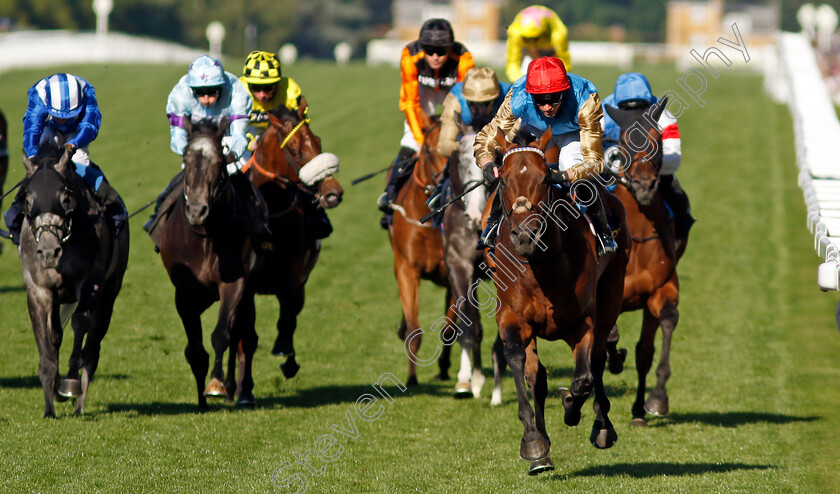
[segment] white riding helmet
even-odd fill
[[[47,113],[56,118],[67,119],[75,117],[82,111],[82,104],[84,84],[82,80],[70,74],[63,73],[59,73],[44,79],[37,87],[38,92],[42,99],[46,104]]]
[[[186,82],[189,87],[211,87],[224,85],[226,81],[224,70],[220,61],[207,55],[198,58],[191,63],[188,70]]]

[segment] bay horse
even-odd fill
[[[256,345],[254,294],[247,282],[253,262],[252,225],[247,208],[237,195],[232,182],[225,169],[225,161],[221,141],[227,127],[226,118],[218,124],[211,121],[193,123],[188,117],[183,123],[188,135],[188,143],[184,151],[184,190],[160,226],[160,257],[175,288],[175,304],[188,339],[185,354],[196,382],[199,409],[207,409],[207,397],[225,397],[230,400],[238,393],[237,406],[255,406],[251,364]],[[215,302],[219,300],[219,313],[211,339],[215,355],[210,381],[205,388],[209,356],[203,347],[201,314]],[[230,362],[234,361],[233,355],[238,351],[243,353],[240,383],[235,381],[235,368],[230,364],[226,380],[222,366],[224,354],[229,348],[232,352]]]
[[[307,108],[304,101],[296,113],[282,105],[269,112],[269,126],[260,138],[254,154],[243,169],[267,203],[273,250],[260,254],[252,279],[256,293],[275,295],[281,308],[277,323],[277,335],[272,351],[272,355],[286,357],[286,361],[280,366],[286,378],[294,378],[300,367],[296,360],[293,339],[298,316],[304,306],[306,282],[319,257],[321,241],[308,238],[306,214],[315,208],[327,209],[336,207],[342,201],[343,189],[333,174],[339,170],[338,158],[330,153],[323,153],[320,138],[312,132],[306,113]]]
[[[76,398],[75,414],[83,415],[89,386],[98,366],[101,343],[109,327],[115,300],[120,290],[129,254],[129,233],[126,227],[115,237],[96,200],[93,191],[76,172],[70,152],[46,154],[31,161],[23,154],[26,175],[17,196],[23,215],[19,252],[22,273],[27,292],[27,305],[40,356],[39,375],[43,387],[45,403],[44,417],[55,418],[54,398],[63,401],[69,398]],[[69,316],[74,334],[74,345],[70,356],[67,375],[62,380],[58,368],[59,351],[63,336],[63,324]]]
[[[441,124],[421,111],[421,124],[425,137],[411,176],[399,188],[392,206],[394,211],[393,222],[387,229],[394,256],[394,270],[397,282],[402,312],[402,318],[396,334],[402,339],[409,360],[407,386],[417,386],[416,367],[418,363],[426,365],[441,356],[440,346],[431,359],[421,359],[418,354],[423,332],[419,324],[419,288],[421,279],[429,280],[438,285],[446,288],[446,309],[449,320],[454,320],[454,312],[451,299],[440,231],[433,226],[420,223],[419,219],[430,212],[426,200],[442,177],[447,161],[436,149]],[[448,360],[443,358],[439,362],[441,379],[447,379]],[[454,337],[452,325],[448,325],[440,331],[445,334],[438,339],[445,340]]]
[[[497,189],[503,213],[494,251],[485,250],[500,303],[496,318],[505,358],[512,371],[516,387],[519,416],[525,428],[519,454],[531,462],[529,473],[534,474],[554,468],[549,456],[550,442],[545,426],[544,407],[548,391],[546,370],[538,358],[536,338],[565,341],[572,349],[575,365],[572,386],[560,392],[565,410],[564,422],[571,427],[579,423],[583,404],[593,390],[595,419],[589,440],[596,448],[609,448],[616,442],[617,435],[608,415],[610,405],[603,384],[607,337],[620,312],[623,282],[630,243],[629,234],[624,226],[620,227],[616,238],[619,248],[613,253],[598,257],[593,230],[588,219],[549,182],[550,173],[545,158],[545,150],[551,139],[550,127],[539,139],[526,146],[508,142],[501,131],[495,137],[503,157]],[[624,212],[619,200],[591,181],[577,181],[570,190],[584,206],[581,197],[588,196],[590,201],[603,197],[606,209],[624,225]],[[535,404],[532,409],[528,395],[528,388]]]
[[[668,101],[664,99],[648,109],[624,110],[606,106],[606,110],[621,128],[620,149],[621,171],[617,174],[618,184],[614,192],[624,206],[632,241],[632,248],[625,276],[622,312],[643,309],[643,321],[635,355],[638,378],[636,398],[632,406],[632,426],[646,426],[645,412],[658,416],[666,415],[669,410],[666,383],[671,373],[670,352],[672,337],[678,321],[679,284],[676,267],[684,248],[676,248],[673,222],[669,217],[667,207],[659,191],[659,174],[662,164],[662,133],[656,124]],[[656,373],[657,381],[646,402],[646,377],[652,365],[656,333],[661,325],[663,334],[660,360]],[[617,349],[618,330],[615,326],[608,344],[608,359],[611,372],[620,373],[626,351]]]
[[[457,383],[453,392],[456,398],[479,397],[485,380],[482,368],[481,345],[483,334],[479,309],[484,308],[477,294],[488,289],[478,285],[480,279],[487,277],[479,266],[484,260],[483,252],[476,249],[481,230],[481,216],[487,200],[487,188],[482,185],[469,192],[460,200],[448,206],[443,215],[443,251],[452,297],[459,308],[457,322],[459,335],[457,339],[462,349]],[[476,164],[473,152],[475,136],[471,128],[463,129],[457,154],[450,158],[448,165],[452,194],[458,195],[476,184],[484,181],[481,170]],[[444,345],[441,360],[448,361],[451,345]]]

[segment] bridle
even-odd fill
[[[510,218],[514,213],[514,206],[507,207],[504,200],[504,196],[502,193],[502,189],[507,186],[503,178],[499,177],[497,189],[497,193],[499,197],[500,204],[503,212],[502,217],[510,231],[516,231],[514,226]],[[524,147],[519,147],[508,150],[503,156],[502,160],[503,166],[505,161],[510,155],[521,152],[529,152],[538,154],[545,165],[546,159],[544,151],[538,148],[529,146]],[[535,211],[541,218],[545,219],[547,212],[541,205],[532,203],[531,210]],[[547,173],[543,183],[548,184],[548,175]],[[549,193],[550,195],[552,187],[548,186]]]
[[[33,216],[31,211],[27,211],[25,215],[36,243],[40,243],[40,238],[43,233],[50,233],[57,237],[61,246],[69,241],[72,235],[73,220],[72,216],[75,211],[75,205],[63,211],[63,214],[59,214],[49,211],[62,219],[62,225],[46,224],[35,226],[35,219],[45,213],[41,212],[38,206],[37,213]],[[67,178],[50,166],[48,167],[42,167],[34,173],[48,170],[58,175],[64,187],[56,193],[56,199],[65,193],[75,198],[75,190],[72,186],[68,185]],[[34,174],[23,185],[20,191],[29,192],[28,186]]]

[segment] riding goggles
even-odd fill
[[[548,105],[554,106],[562,102],[564,93],[562,92],[554,92],[556,93],[534,94],[531,95],[535,105],[539,106]]]
[[[450,47],[446,46],[435,46],[427,45],[422,47],[424,51],[427,55],[431,55],[444,56],[450,51]]]
[[[206,96],[210,96],[219,97],[222,89],[220,86],[212,86],[208,87],[196,87],[192,88],[193,92],[196,97]]]
[[[276,83],[266,84],[258,84],[252,83],[248,85],[252,93],[256,93],[260,92],[267,93],[273,93],[276,89]]]

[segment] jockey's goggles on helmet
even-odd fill
[[[649,100],[639,99],[630,99],[622,102],[618,104],[618,107],[623,110],[630,110],[647,108],[650,104]]]
[[[531,95],[534,102],[537,106],[549,105],[554,106],[562,102],[563,98],[563,92],[554,92],[556,93],[534,94]]]
[[[256,93],[260,92],[267,93],[273,93],[276,89],[276,83],[265,84],[261,84],[249,83],[249,88],[252,93]]]
[[[210,96],[219,97],[221,92],[222,88],[221,86],[209,86],[207,87],[196,87],[192,88],[193,92],[196,97],[206,96]]]
[[[447,46],[430,46],[428,45],[423,47],[424,52],[428,55],[432,55],[443,56],[450,52],[451,47]]]

